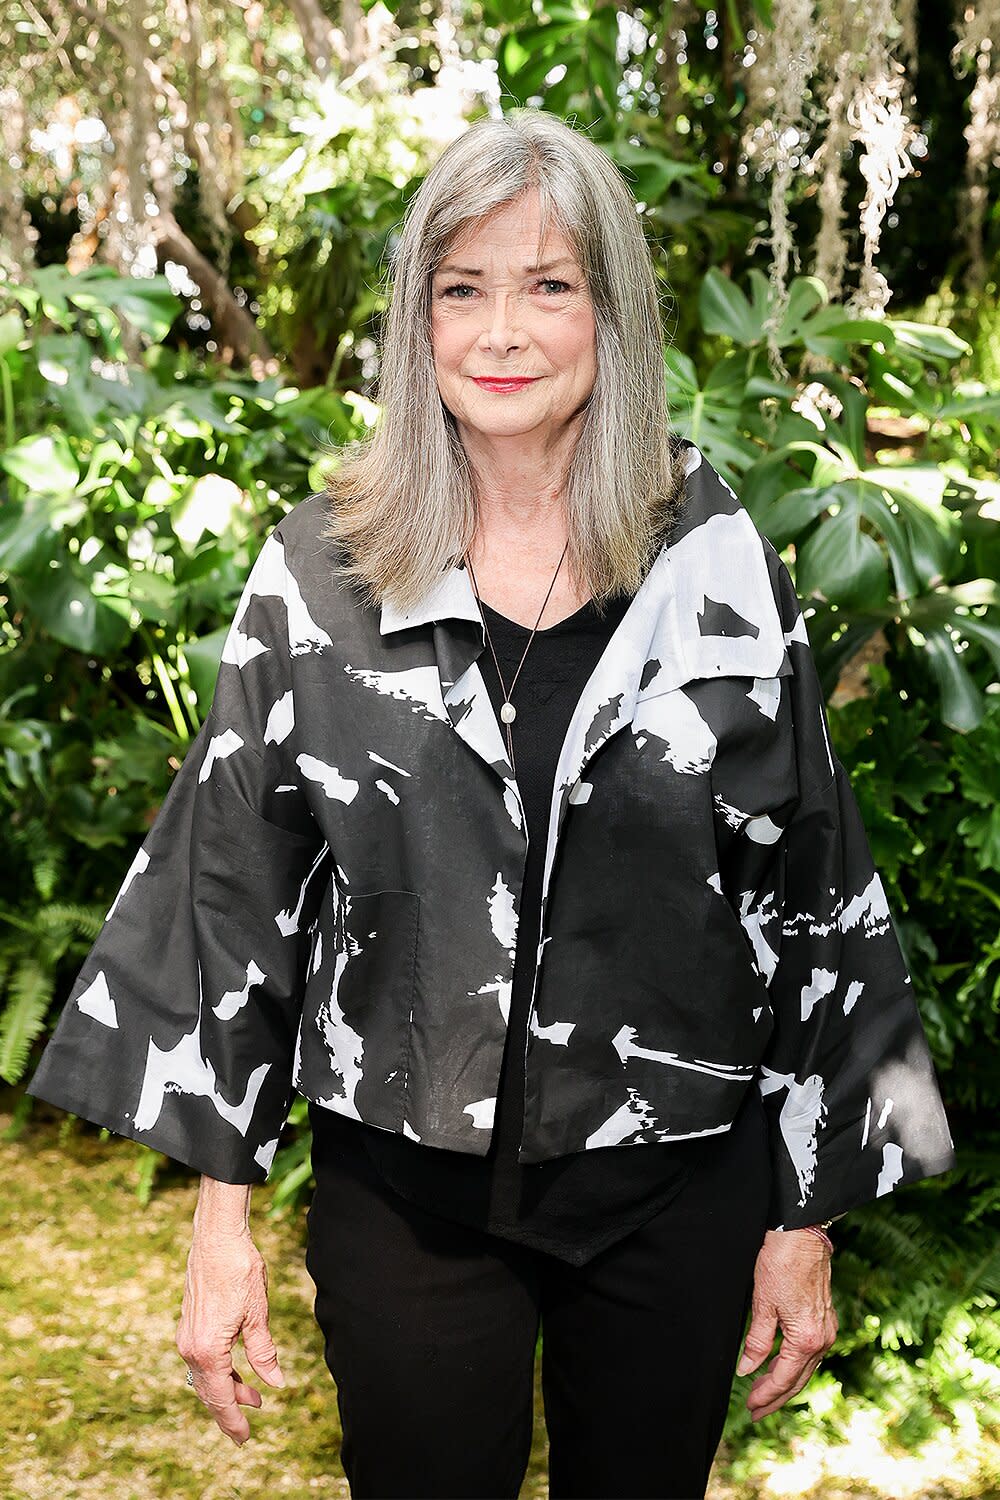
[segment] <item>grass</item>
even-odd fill
[[[162,1171],[146,1206],[137,1197],[141,1150],[38,1104],[24,1127],[5,1141],[0,1161],[5,1188],[0,1204],[0,1230],[5,1248],[0,1277],[7,1337],[0,1342],[0,1382],[5,1394],[0,1500],[255,1500],[266,1497],[335,1500],[350,1494],[338,1457],[340,1438],[335,1387],[323,1360],[322,1337],[312,1315],[314,1285],[305,1269],[305,1212],[269,1219],[270,1186],[254,1190],[253,1235],[269,1267],[271,1327],[288,1385],[276,1391],[253,1376],[238,1346],[236,1364],[264,1396],[261,1410],[247,1409],[252,1438],[239,1449],[221,1432],[188,1386],[174,1342],[198,1178],[172,1165]],[[1000,1495],[1000,1443],[980,1452],[956,1435],[940,1434],[922,1457],[886,1452],[875,1409],[860,1410],[855,1441],[823,1445],[805,1432],[752,1466],[752,1478],[737,1479],[748,1458],[724,1440],[713,1473],[709,1500],[747,1500],[792,1494],[817,1500],[933,1500]],[[545,1500],[546,1444],[537,1361],[534,1448],[519,1500]],[[0,1110],[0,1139],[12,1124],[9,1110]],[[745,1398],[745,1380],[733,1402]]]
[[[257,1500],[264,1496],[295,1500],[337,1500],[350,1494],[338,1457],[340,1435],[335,1386],[323,1360],[322,1336],[312,1314],[314,1286],[305,1268],[305,1214],[268,1220],[269,1185],[255,1189],[252,1212],[254,1238],[269,1266],[270,1325],[288,1385],[277,1391],[253,1376],[238,1345],[235,1365],[264,1396],[261,1410],[246,1409],[252,1438],[240,1449],[220,1431],[184,1380],[184,1367],[174,1343],[198,1179],[182,1169],[163,1171],[147,1207],[137,1200],[139,1149],[64,1117],[52,1118],[39,1106],[17,1139],[5,1141],[0,1161],[5,1190],[0,1201],[0,1233],[5,1249],[0,1275],[0,1298],[5,1310],[6,1338],[0,1342],[0,1383],[5,1393],[0,1485],[2,1500]],[[522,1500],[533,1500],[546,1494],[544,1425],[539,1420]],[[0,1134],[11,1125],[10,1112],[0,1114]]]

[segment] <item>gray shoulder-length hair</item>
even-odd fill
[[[480,118],[444,149],[409,202],[391,264],[392,288],[382,327],[376,422],[364,441],[334,449],[335,467],[323,476],[330,505],[322,533],[339,547],[333,576],[352,579],[372,606],[388,594],[401,609],[411,609],[472,544],[478,516],[474,477],[453,416],[441,400],[435,373],[431,329],[431,282],[438,266],[467,230],[481,227],[490,214],[535,189],[539,196],[541,230],[538,259],[553,220],[573,247],[588,283],[595,316],[597,373],[566,479],[567,564],[578,586],[602,608],[608,597],[638,589],[680,504],[683,480],[676,436],[669,429],[658,284],[633,196],[617,167],[587,136],[546,111],[517,107],[500,118]]]

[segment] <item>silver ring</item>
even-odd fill
[[[193,1387],[194,1383],[194,1378],[192,1370],[189,1368],[187,1369],[186,1380],[187,1385]]]

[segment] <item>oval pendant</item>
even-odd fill
[[[510,723],[516,718],[516,709],[509,701],[505,701],[502,705],[500,711],[500,718],[505,723]]]

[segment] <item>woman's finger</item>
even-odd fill
[[[259,1390],[243,1382],[234,1370],[233,1381],[233,1387],[235,1398],[238,1404],[258,1408],[262,1407],[262,1396]]]
[[[211,1412],[217,1424],[223,1432],[240,1446],[250,1436],[250,1426],[235,1397],[235,1372],[231,1369],[227,1372],[198,1370],[194,1369],[194,1389],[200,1400]]]
[[[762,1301],[758,1302],[755,1296],[752,1312],[751,1322],[745,1338],[743,1350],[736,1368],[736,1373],[742,1375],[756,1369],[773,1348],[778,1326],[777,1310],[774,1305]]]
[[[808,1377],[804,1372],[815,1368],[821,1356],[811,1347],[805,1348],[798,1346],[786,1335],[777,1354],[769,1364],[766,1371],[754,1384],[747,1397],[747,1405],[751,1410],[779,1398],[783,1400],[793,1393],[793,1387],[798,1390]]]
[[[254,1373],[272,1386],[284,1386],[286,1382],[279,1363],[277,1351],[270,1333],[266,1290],[255,1297],[248,1308],[242,1331],[244,1353]]]
[[[758,1404],[752,1391],[748,1398],[747,1405],[753,1420],[757,1420],[777,1410],[808,1383],[821,1361],[821,1356],[815,1356],[806,1366],[799,1378],[786,1389],[782,1389],[773,1395],[769,1393],[763,1404]]]

